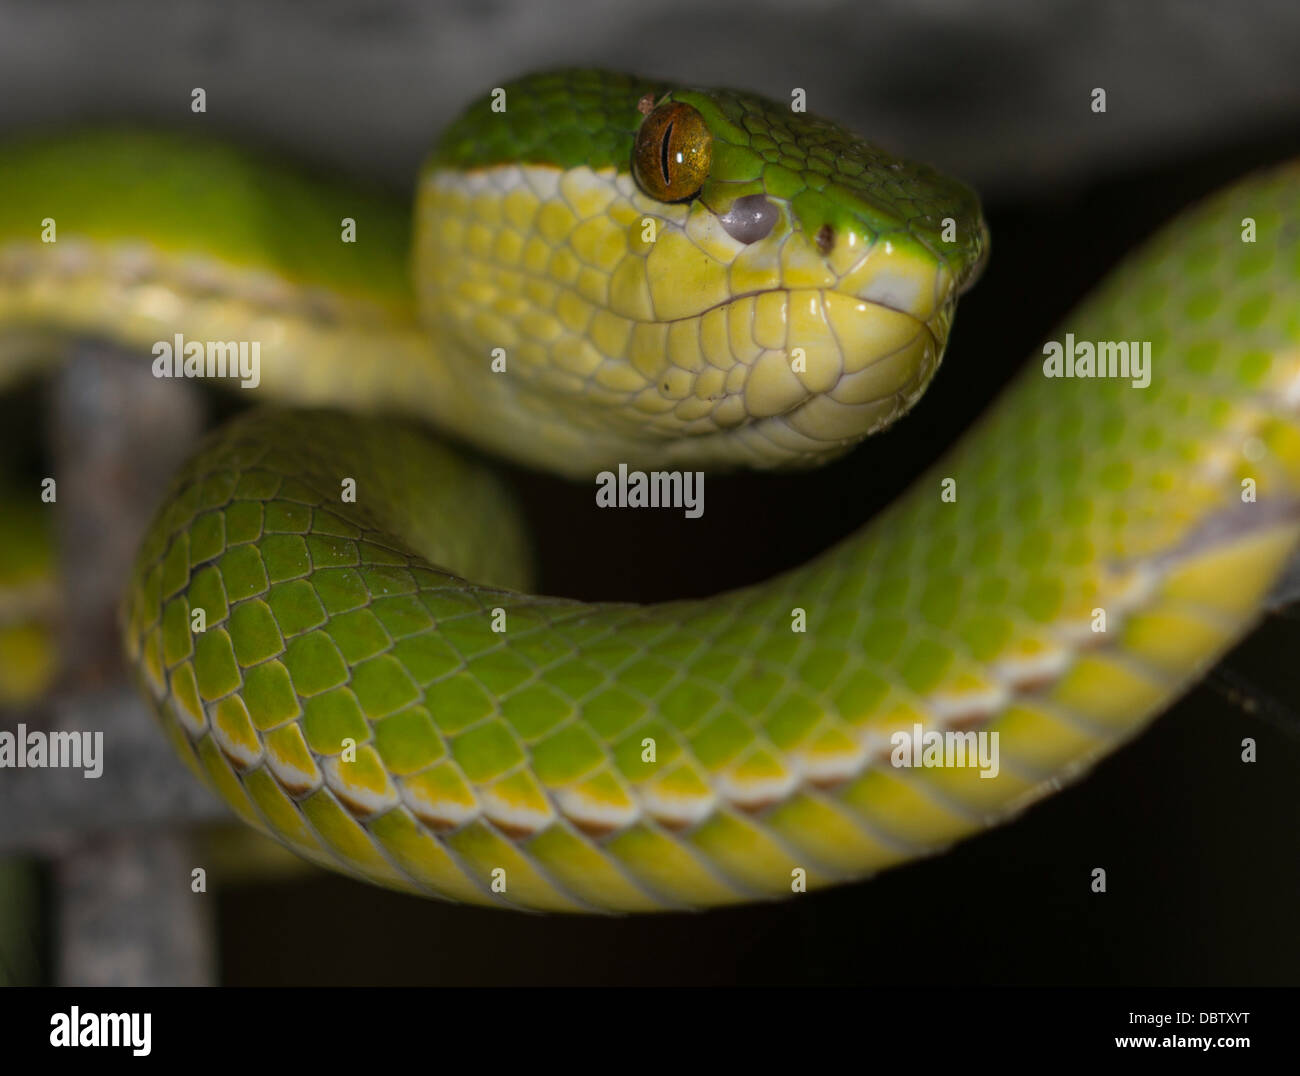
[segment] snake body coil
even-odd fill
[[[1290,166],[1240,182],[1163,230],[1066,320],[1059,340],[1150,345],[1149,385],[1130,377],[1049,377],[1035,361],[982,421],[883,515],[806,567],[706,601],[593,605],[526,594],[527,550],[511,506],[489,473],[393,422],[323,411],[252,411],[213,435],[179,475],[145,542],[123,607],[125,650],[177,751],[246,821],[319,863],[386,886],[465,901],[554,910],[648,910],[738,902],[863,876],[940,848],[1015,812],[1135,733],[1244,632],[1300,534],[1300,169]],[[975,278],[988,244],[976,199],[961,185],[892,157],[835,126],[742,93],[682,89],[583,70],[535,76],[475,105],[444,134],[419,182],[410,288],[402,213],[383,201],[297,177],[233,151],[172,138],[114,133],[31,143],[0,154],[0,326],[21,340],[46,329],[98,333],[144,349],[161,339],[260,341],[261,394],[297,404],[412,414],[495,451],[589,481],[606,466],[811,466],[903,414],[939,366],[958,293]],[[924,733],[997,735],[997,776],[974,767],[898,765],[897,737]],[[38,242],[44,217],[58,221],[57,243]],[[16,372],[24,356],[4,348],[0,368]],[[343,220],[355,221],[357,243],[338,241]]]

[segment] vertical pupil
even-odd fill
[[[661,146],[661,169],[665,185],[671,185],[669,150],[670,143],[673,127],[673,123],[670,121],[665,130]]]

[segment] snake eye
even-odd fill
[[[692,106],[679,102],[669,102],[651,111],[639,127],[633,151],[633,172],[641,188],[653,198],[666,202],[682,201],[695,195],[702,187],[710,169],[712,136],[701,114]]]

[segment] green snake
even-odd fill
[[[1148,385],[1135,376],[1055,376],[1039,355],[982,420],[883,514],[802,568],[714,598],[644,606],[532,596],[521,518],[490,469],[428,439],[418,427],[587,483],[620,466],[666,473],[816,466],[902,416],[929,384],[942,358],[958,295],[977,277],[989,244],[978,200],[964,185],[896,157],[826,120],[744,92],[690,88],[580,69],[536,75],[493,89],[443,132],[419,178],[413,221],[402,207],[204,140],[117,131],[28,140],[0,151],[0,374],[34,368],[33,345],[50,333],[99,335],[144,352],[175,339],[259,343],[259,403],[210,436],[177,477],[142,546],[120,616],[127,660],[181,758],[248,823],[317,863],[399,891],[516,908],[623,912],[717,905],[794,894],[870,874],[935,851],[1016,813],[1137,733],[1250,627],[1300,532],[1300,168],[1293,164],[1246,179],[1179,218],[1118,269],[1062,325],[1055,342],[1095,342],[1102,367],[1118,341],[1150,354]],[[952,744],[997,743],[997,766],[903,764],[899,735]]]

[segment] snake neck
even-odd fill
[[[152,354],[158,376],[201,376],[254,400],[414,415],[469,440],[483,424],[480,398],[462,389],[456,357],[436,347],[416,319],[409,277],[409,210],[398,201],[372,191],[324,183],[233,147],[172,134],[99,132],[16,142],[0,156],[0,385],[42,368],[61,355],[60,337],[97,337],[136,353]]]

